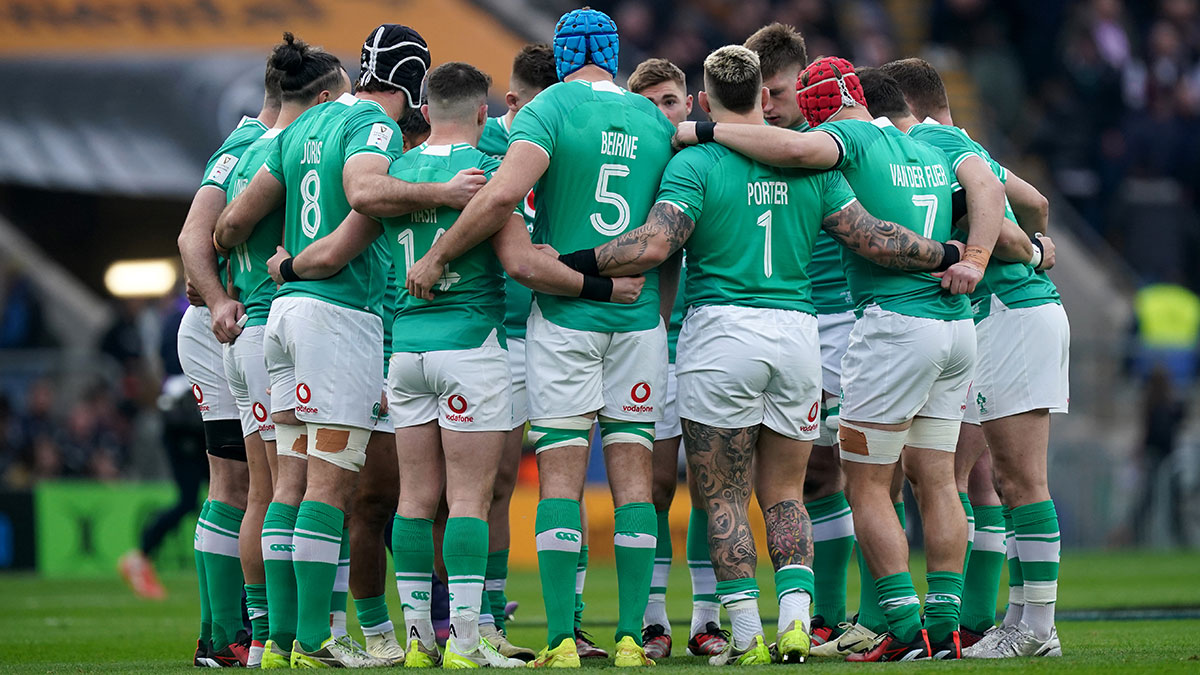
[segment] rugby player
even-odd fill
[[[286,271],[267,323],[265,354],[272,383],[272,413],[277,426],[278,450],[321,460],[308,463],[306,479],[282,481],[292,495],[304,493],[298,511],[280,501],[281,484],[276,485],[276,502],[280,507],[277,529],[282,540],[290,533],[298,594],[297,636],[290,655],[292,665],[361,667],[381,663],[356,648],[352,641],[334,639],[329,621],[329,593],[337,581],[339,561],[348,558],[344,516],[366,456],[367,444],[382,407],[382,322],[387,266],[381,241],[330,279],[304,281]],[[374,30],[363,45],[363,65],[356,96],[346,95],[306,113],[278,137],[264,167],[221,217],[224,236],[216,242],[220,247],[240,243],[263,213],[286,201],[285,245],[295,252],[335,230],[353,206],[374,213],[398,214],[449,203],[460,207],[483,180],[478,171],[457,177],[449,183],[410,184],[385,175],[402,142],[395,121],[417,103],[414,96],[429,64],[429,51],[419,33],[403,25],[385,24]],[[328,344],[340,345],[330,357]]]
[[[850,509],[843,490],[845,482],[837,457],[836,441],[840,385],[840,365],[855,318],[854,307],[841,263],[840,247],[828,234],[818,231],[807,273],[811,282],[811,299],[816,312],[821,350],[822,384],[822,419],[809,461],[804,488],[804,502],[813,523],[814,572],[815,580],[811,637],[814,655],[822,655],[835,646],[822,647],[850,628],[846,619],[846,579],[854,538]],[[769,97],[764,109],[766,121],[774,126],[800,131],[808,131],[795,94],[797,77],[807,64],[807,52],[803,36],[791,26],[776,23],[763,27],[746,40],[745,46],[758,54]],[[860,614],[882,618],[866,565],[860,560]],[[861,627],[842,641],[869,645],[874,633],[861,633]]]
[[[615,663],[619,666],[651,665],[639,641],[652,572],[657,527],[650,490],[653,424],[661,418],[667,356],[665,328],[659,316],[657,274],[648,273],[639,301],[625,308],[595,303],[612,292],[602,281],[589,285],[582,299],[535,294],[526,340],[531,436],[538,451],[540,494],[536,526],[540,573],[548,623],[548,645],[530,665],[577,667],[571,587],[580,555],[580,505],[586,473],[589,431],[598,415],[614,507],[614,540],[618,579],[619,610]],[[670,152],[671,123],[646,99],[615,86],[619,44],[615,23],[601,11],[582,9],[566,13],[557,23],[554,44],[560,83],[540,93],[514,117],[508,152],[495,177],[469,205],[457,223],[408,272],[407,290],[426,299],[446,263],[503,227],[509,214],[537,183],[534,241],[567,250],[603,243],[645,218]]]
[[[488,515],[489,549],[485,585],[485,607],[481,613],[480,631],[505,656],[531,660],[536,654],[531,649],[511,644],[505,632],[508,600],[505,593],[510,543],[509,505],[515,488],[528,415],[525,368],[525,332],[532,299],[530,289],[506,276],[504,328],[508,339],[508,354],[512,379],[513,426],[505,440],[505,450],[496,475],[492,505]],[[541,91],[558,82],[552,46],[545,44],[528,44],[514,58],[510,78],[510,89],[504,98],[508,109],[504,115],[488,119],[478,145],[480,151],[500,159],[507,153],[509,130],[518,111]],[[534,201],[532,190],[522,204],[522,212],[528,232],[533,232]],[[608,655],[590,643],[581,631],[576,635],[581,657],[589,651],[604,656]]]
[[[658,523],[654,570],[643,630],[643,643],[649,657],[656,659],[670,656],[672,643],[665,602],[672,555],[669,516],[678,481],[678,454],[682,432],[677,409],[675,363],[677,341],[684,313],[683,294],[677,292],[682,280],[683,261],[681,254],[659,265],[661,312],[668,329],[668,369],[662,420],[655,424],[652,496]],[[722,652],[727,641],[720,627],[720,605],[715,593],[716,582],[707,545],[707,512],[689,472],[687,481],[692,503],[688,524],[687,559],[693,590],[693,606],[688,645],[689,652],[698,656],[711,656]],[[686,120],[692,110],[693,98],[687,91],[685,74],[667,59],[651,58],[638,65],[628,79],[627,86],[630,91],[647,97],[676,125]],[[673,296],[676,301],[671,305],[667,304]]]
[[[767,167],[716,144],[684,149],[669,164],[647,224],[597,248],[564,256],[607,274],[635,274],[660,263],[683,245],[691,262],[686,289],[688,311],[679,345],[679,399],[688,459],[713,518],[709,521],[711,556],[716,568],[718,593],[733,625],[732,645],[709,661],[714,665],[771,663],[758,612],[754,544],[748,521],[750,493],[755,490],[765,517],[779,605],[776,653],[783,662],[803,662],[809,653],[809,611],[813,587],[811,523],[802,502],[802,485],[812,440],[817,437],[821,380],[816,320],[806,271],[817,232],[823,229],[849,249],[883,266],[930,271],[958,258],[958,248],[923,238],[904,228],[876,220],[860,206],[840,173]],[[757,54],[741,46],[727,46],[713,52],[705,61],[705,86],[698,99],[715,123],[761,126],[769,90],[762,86]],[[730,250],[729,241],[744,243]]]
[[[265,266],[283,235],[283,209],[276,209],[257,225],[250,238],[230,251],[229,282],[244,307],[246,320],[235,342],[224,344],[224,370],[240,414],[250,480],[248,503],[243,525],[249,527],[239,544],[251,548],[255,566],[245,566],[247,608],[253,630],[248,665],[262,664],[266,645],[266,667],[286,667],[286,662],[278,664],[279,655],[270,651],[267,586],[263,569],[262,522],[272,497],[272,474],[275,470],[275,428],[269,417],[269,382],[263,355],[263,334],[275,288]],[[295,38],[291,33],[284,33],[284,41],[275,48],[268,65],[278,73],[282,104],[274,125],[249,146],[233,170],[227,197],[231,202],[257,173],[277,135],[309,107],[333,99],[348,90],[348,80],[338,58]]]
[[[1057,514],[1048,489],[1046,460],[1051,413],[1067,413],[1069,401],[1068,371],[1070,334],[1068,321],[1055,286],[1042,271],[1052,265],[1052,242],[1039,234],[1046,231],[1049,204],[1036,189],[1000,165],[962,130],[954,126],[944,86],[936,70],[922,59],[905,59],[887,64],[881,69],[896,80],[914,116],[904,121],[909,135],[939,147],[953,159],[984,165],[1004,182],[1012,207],[1007,215],[1038,241],[1038,251],[1030,265],[1004,264],[989,269],[973,297],[979,353],[977,370],[967,407],[982,426],[998,488],[1008,515],[997,518],[996,508],[988,513],[986,545],[993,557],[986,559],[977,590],[968,586],[963,610],[976,595],[976,625],[966,627],[977,634],[992,627],[992,616],[984,623],[984,604],[993,607],[999,578],[998,545],[999,526],[1011,522],[1010,579],[1009,613],[1002,628],[964,653],[969,657],[1061,656],[1061,647],[1054,624],[1060,548]]]
[[[961,258],[936,279],[928,275],[891,271],[843,251],[843,262],[859,314],[843,363],[839,448],[850,491],[856,536],[870,569],[890,629],[871,650],[847,658],[872,661],[958,656],[957,629],[965,538],[965,517],[953,484],[953,449],[976,354],[967,298],[957,295],[971,292],[982,277],[1001,225],[988,220],[977,199],[971,214],[982,210]],[[826,123],[822,133],[795,133],[780,129],[718,124],[700,131],[733,149],[770,164],[840,169],[868,211],[943,242],[950,237],[950,171],[943,153],[908,138],[885,120],[872,121],[851,63],[828,56],[806,67],[798,84],[801,109],[811,127]],[[927,632],[921,623],[920,606],[908,570],[907,541],[893,509],[894,470],[907,443],[904,471],[915,486],[926,529],[930,589],[926,605]],[[680,126],[680,141],[695,141],[695,127]]]
[[[179,359],[204,422],[209,468],[209,493],[199,515],[194,542],[201,603],[201,631],[193,661],[195,665],[245,666],[249,658],[249,636],[238,636],[242,628],[241,601],[244,565],[253,572],[255,565],[250,547],[241,547],[240,528],[247,527],[247,544],[253,544],[252,523],[244,520],[250,482],[237,406],[226,379],[221,345],[231,343],[242,332],[238,322],[245,313],[245,305],[230,296],[224,283],[227,261],[214,253],[212,240],[215,222],[226,202],[232,175],[246,149],[275,122],[280,110],[279,72],[268,63],[265,79],[266,91],[262,110],[256,118],[245,117],[210,159],[177,241],[189,289],[189,299],[197,295],[202,304],[189,306],[181,321],[177,340]]]

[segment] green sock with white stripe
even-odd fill
[[[925,608],[924,625],[928,632],[931,644],[944,640],[954,631],[958,629],[960,622],[961,600],[963,585],[963,577],[962,573],[941,571],[942,572],[926,572],[928,590],[925,600]]]
[[[889,622],[880,604],[880,599],[877,593],[877,581],[872,577],[860,547],[857,547],[857,558],[859,569],[861,587],[857,623],[876,633],[882,633],[888,629]],[[903,502],[893,503],[902,530],[906,527],[905,511]]]
[[[507,599],[505,593],[508,571],[509,548],[488,553],[485,577],[485,594],[489,604],[496,628],[503,632],[505,628]]]
[[[408,518],[396,515],[393,522],[392,547],[396,583],[406,626],[406,636],[401,642],[407,645],[412,639],[417,639],[428,648],[436,643],[431,616],[432,577],[434,564],[433,523],[431,519]]]
[[[922,622],[920,614],[920,604],[910,575],[907,571],[882,577],[875,581],[876,592],[887,623],[887,628],[900,642],[907,643],[913,641],[922,628]]]
[[[580,630],[582,623],[582,617],[586,604],[583,600],[587,571],[589,563],[589,547],[585,544],[580,547],[579,554],[576,561],[575,586],[575,596],[573,624],[575,630]]]
[[[300,503],[293,538],[294,545],[293,562],[296,577],[298,603],[297,640],[303,650],[311,652],[319,648],[323,642],[331,637],[330,616],[332,592],[336,578],[344,524],[344,514],[340,509],[319,501],[307,500]]]
[[[575,582],[577,569],[580,563],[582,530],[579,501],[570,499],[550,498],[541,500],[538,505],[535,518],[536,544],[542,593],[547,617],[547,643],[552,649],[565,639],[573,639],[575,627]]]
[[[1053,628],[1058,579],[1061,542],[1057,515],[1053,500],[1040,502],[1017,507],[1012,510],[1017,550],[1023,580],[1024,594],[1024,606],[1021,623],[1027,627],[1040,639],[1049,639]]]
[[[708,623],[720,624],[720,601],[716,593],[716,580],[708,544],[708,514],[704,508],[693,507],[690,511],[686,545],[686,555],[692,590],[693,604],[690,635],[695,635],[705,630]]]
[[[1002,516],[1005,524],[1007,565],[1009,574],[1008,583],[1009,589],[1008,604],[1002,625],[1006,627],[1016,627],[1020,622],[1024,607],[1024,593],[1023,578],[1018,554],[1011,508],[1005,507],[1002,510]]]
[[[729,580],[717,581],[716,592],[729,618],[731,626],[731,638],[734,648],[740,651],[747,650],[752,646],[755,636],[764,634],[758,606],[759,589],[755,578],[740,578]]]
[[[447,575],[450,598],[450,617],[451,635],[458,652],[465,653],[475,649],[479,643],[478,625],[483,593],[487,559],[488,525],[486,521],[477,518],[457,517],[447,519],[442,550]]]
[[[813,615],[822,617],[828,625],[835,626],[846,619],[847,577],[849,564],[854,545],[854,534],[851,510],[843,492],[838,492],[805,505],[812,521],[813,535],[813,572],[815,576],[813,603]]]
[[[262,542],[269,621],[270,639],[285,650],[289,650],[295,638],[297,621],[297,593],[295,572],[293,562],[293,535],[298,510],[295,506],[273,501],[268,507],[263,526]]]
[[[1000,579],[1005,561],[1005,537],[1002,507],[997,505],[974,506],[976,525],[972,554],[965,573],[960,625],[979,634],[995,625],[996,604]]]
[[[202,505],[195,528],[194,539],[194,561],[197,573],[200,603],[201,623],[199,638],[202,643],[211,644],[212,636],[212,622],[211,609],[209,605],[207,579],[205,567],[205,560],[203,550],[203,534],[204,530],[202,524],[207,517],[211,501],[207,500]]]
[[[672,547],[669,518],[669,510],[656,511],[657,529],[657,541],[654,556],[654,564],[648,601],[644,618],[644,626],[657,625],[664,627],[667,635],[672,634],[666,610],[666,593],[672,559]]]
[[[963,492],[959,492],[960,501],[963,507],[966,516],[967,528],[967,532],[966,547],[964,559],[964,573],[969,563],[973,548],[974,535],[976,530],[976,518],[974,510],[967,493]]]
[[[203,523],[205,529],[204,540],[205,571],[212,619],[212,636],[214,647],[218,650],[234,642],[238,631],[243,628],[242,613],[242,595],[244,584],[238,547],[239,531],[244,511],[218,501],[210,501],[208,514]]]
[[[266,584],[246,584],[244,588],[245,592],[247,613],[251,623],[252,640],[262,644],[269,640],[269,627],[266,588]]]
[[[386,595],[382,594],[377,596],[365,598],[355,598],[356,615],[364,636],[380,635],[394,630],[394,626],[390,618],[386,602]]]
[[[346,621],[349,592],[349,527],[343,527],[339,550],[337,570],[331,596],[330,626],[332,637],[337,638],[347,635]]]
[[[778,630],[781,634],[794,622],[803,627],[806,634],[811,632],[810,619],[811,600],[814,592],[814,572],[809,566],[797,564],[784,566],[775,572],[774,578],[779,608]]]
[[[619,641],[626,636],[632,637],[640,646],[642,637],[642,620],[645,613],[651,584],[657,540],[657,520],[653,505],[646,502],[636,502],[617,507],[614,511],[614,553],[617,575],[619,608],[615,639]]]

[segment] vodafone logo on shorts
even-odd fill
[[[203,413],[210,411],[210,406],[204,402],[204,397],[203,392],[199,385],[192,383],[192,391],[193,397],[197,405],[199,411]]]
[[[252,406],[252,413],[256,421],[263,424],[267,419],[267,412],[264,406],[260,402],[255,402]]]
[[[801,430],[805,432],[811,432],[817,430],[817,419],[819,415],[819,401],[813,403],[807,415],[807,421],[808,423],[801,426]]]
[[[298,403],[296,409],[298,412],[313,413],[319,412],[318,407],[305,405],[311,400],[312,394],[308,385],[302,382],[296,385],[296,395]]]
[[[651,395],[652,391],[651,386],[647,383],[643,381],[635,384],[630,391],[630,397],[634,404],[622,406],[623,412],[653,412],[654,408],[652,405],[644,405]]]
[[[446,414],[446,419],[450,421],[463,422],[473,422],[473,416],[464,415],[469,407],[467,400],[462,395],[454,394],[447,399],[447,405],[452,414]]]

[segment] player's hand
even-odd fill
[[[978,284],[982,279],[984,271],[974,264],[968,261],[959,261],[943,272],[933,275],[940,278],[942,288],[949,290],[952,295],[971,294]]]
[[[291,256],[289,252],[281,246],[277,246],[276,252],[267,262],[267,267],[270,277],[274,280],[277,285],[281,285],[285,282],[280,273],[280,266],[283,261]]]
[[[222,294],[222,299],[209,306],[212,330],[216,338],[223,344],[231,344],[242,331],[239,321],[245,314],[245,308],[241,303]]]
[[[1036,269],[1038,271],[1046,271],[1053,268],[1056,262],[1055,245],[1050,237],[1038,233],[1035,235],[1037,239],[1043,246],[1043,257],[1042,261]]]
[[[613,285],[612,295],[609,301],[620,304],[631,304],[637,301],[639,297],[645,282],[645,277],[640,275],[629,277],[616,277],[612,279]]]
[[[378,416],[380,419],[388,414],[388,401],[386,391],[381,392],[380,405]]]
[[[187,281],[185,285],[185,295],[190,305],[195,306],[204,306],[204,301],[198,290],[193,285],[190,281]]]
[[[672,147],[677,150],[693,145],[695,145],[699,142],[695,130],[695,122],[689,121],[685,121],[678,126],[676,134],[672,137]]]
[[[472,168],[460,171],[448,182],[444,184],[443,202],[445,206],[459,210],[463,209],[474,195],[488,182],[481,169]]]
[[[433,300],[431,290],[441,277],[444,272],[444,266],[436,263],[427,253],[408,270],[405,286],[408,293],[415,298],[426,300]]]
[[[557,260],[560,255],[558,251],[551,246],[546,244],[533,244],[534,248],[540,252]]]

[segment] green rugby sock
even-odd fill
[[[854,534],[851,510],[843,492],[839,492],[806,504],[813,526],[814,551],[813,568],[815,583],[813,602],[813,615],[823,617],[827,625],[834,626],[846,619],[847,576],[850,559],[854,548]]]
[[[1053,501],[1048,500],[1013,508],[1012,513],[1017,549],[1023,581],[1025,604],[1021,621],[1041,639],[1048,639],[1054,627],[1054,612],[1056,603],[1061,543],[1058,519]]]
[[[882,577],[875,581],[876,591],[881,607],[886,618],[887,628],[899,641],[906,643],[912,641],[922,628],[920,612],[920,602],[916,594],[910,573],[904,572]]]
[[[332,636],[336,638],[347,635],[346,622],[349,592],[349,528],[345,525],[342,532],[339,549],[337,569],[331,595],[330,623]]]
[[[508,571],[509,548],[488,553],[485,575],[485,595],[489,604],[496,628],[504,632],[507,618],[506,613],[507,599],[505,593]]]
[[[646,610],[643,622],[645,626],[658,625],[664,628],[667,635],[671,634],[670,625],[666,610],[666,593],[672,559],[672,545],[668,510],[656,511],[656,531],[657,541],[654,553],[653,571]]]
[[[479,646],[478,624],[483,593],[487,558],[488,526],[487,522],[478,518],[456,517],[447,519],[442,550],[447,573],[450,598],[450,618],[452,638],[459,649],[469,651]]]
[[[925,608],[924,625],[928,632],[930,642],[935,643],[944,640],[959,627],[963,581],[963,575],[956,572],[928,572],[926,575],[928,590],[925,600]]]
[[[861,586],[860,593],[859,613],[857,623],[877,633],[887,631],[889,623],[884,611],[880,606],[880,599],[877,593],[877,581],[872,577],[860,547],[856,547]],[[894,503],[895,511],[902,529],[906,527],[905,511],[903,502]]]
[[[382,594],[377,596],[365,598],[355,598],[356,616],[365,636],[384,634],[395,629],[391,621],[386,603],[386,595]]]
[[[269,638],[269,627],[266,588],[266,584],[246,584],[244,588],[246,597],[246,609],[251,622],[252,640],[261,644],[265,643]]]
[[[624,636],[632,637],[640,646],[643,620],[646,609],[654,566],[656,546],[657,518],[652,503],[638,502],[623,505],[614,509],[614,554],[617,572],[619,608],[615,639],[619,642]]]
[[[1023,612],[1024,602],[1024,590],[1022,572],[1018,552],[1011,509],[1005,506],[1002,510],[1002,515],[1005,525],[1007,566],[1009,574],[1008,583],[1009,590],[1008,604],[1003,622],[1004,627],[1015,627],[1020,621]]]
[[[690,511],[686,544],[686,555],[692,589],[693,604],[690,634],[695,635],[705,630],[708,623],[720,624],[720,601],[716,593],[716,580],[708,544],[708,515],[704,508],[693,507]]]
[[[960,625],[980,634],[995,625],[996,606],[1000,580],[1005,560],[1005,532],[1001,506],[974,506],[976,525],[972,554],[965,574]]]
[[[392,537],[396,584],[401,603],[406,629],[405,645],[415,638],[428,647],[436,642],[431,616],[431,597],[434,562],[433,523],[431,519],[406,518],[396,514],[393,525]]]
[[[545,604],[547,620],[547,643],[552,649],[565,639],[573,639],[575,627],[574,607],[577,595],[573,593],[575,574],[582,558],[580,542],[582,537],[580,506],[578,500],[550,498],[541,500],[538,505],[535,524],[537,552],[543,599]]]
[[[974,535],[976,531],[976,519],[973,507],[969,500],[968,494],[964,492],[959,492],[960,501],[963,507],[966,516],[967,528],[967,535],[963,569],[964,573],[969,563],[973,548]]]
[[[268,507],[263,526],[262,544],[266,585],[269,630],[270,639],[286,651],[295,640],[297,621],[297,588],[293,561],[294,539],[294,529],[298,512],[297,507],[279,502],[272,502]]]
[[[589,550],[587,545],[581,545],[576,567],[575,584],[575,592],[574,617],[573,621],[575,630],[580,630],[582,623],[582,617],[586,604],[583,600],[583,593],[584,591],[589,560]]]
[[[755,578],[740,578],[716,582],[716,592],[730,620],[731,628],[730,637],[735,649],[746,650],[752,646],[755,636],[764,634],[758,606],[759,589]]]
[[[344,524],[344,514],[340,509],[319,501],[305,500],[299,506],[294,533],[293,565],[295,570],[298,602],[297,640],[304,651],[316,651],[331,635],[330,617],[332,593],[336,578]]]
[[[207,579],[203,549],[203,531],[202,522],[206,519],[211,502],[207,499],[202,505],[195,528],[194,541],[194,560],[197,572],[200,603],[201,621],[199,640],[204,643],[211,644],[212,636],[212,617],[209,602]]]
[[[239,531],[245,511],[218,501],[210,501],[207,517],[202,521],[205,531],[203,536],[206,577],[212,621],[212,636],[214,647],[220,649],[234,642],[239,630],[243,630],[242,609],[242,594],[244,586],[239,549]]]

